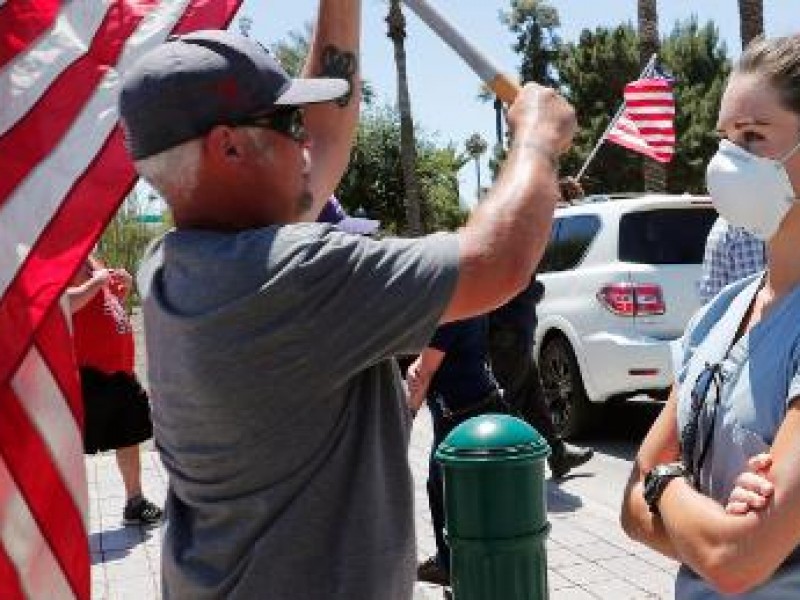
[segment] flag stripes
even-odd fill
[[[67,216],[72,226],[86,226],[85,214],[103,214],[110,219],[120,199],[131,187],[135,175],[118,139],[119,150],[112,148],[113,157],[100,165],[101,180],[92,177],[93,167],[90,161],[97,155],[116,122],[116,89],[112,83],[119,78],[116,72],[108,72],[97,90],[76,115],[62,139],[54,140],[48,155],[42,159],[38,153],[31,156],[20,168],[25,170],[25,176],[7,198],[0,194],[0,229],[4,234],[0,239],[0,334],[0,344],[9,351],[0,356],[0,381],[4,381],[10,369],[20,360],[19,347],[26,337],[17,335],[18,341],[10,340],[19,311],[10,309],[13,299],[45,306],[56,299],[64,291],[47,288],[39,291],[40,297],[32,296],[31,292],[51,268],[49,264],[65,252],[67,261],[73,264],[70,275],[83,257],[76,258],[67,244],[54,240],[54,244],[62,249],[60,253],[38,252],[26,247],[30,240],[37,240],[45,231],[45,225],[55,219],[60,210],[59,220]],[[144,32],[134,37],[121,62],[123,68],[133,62],[145,51],[163,41],[171,30],[182,32],[209,26],[208,21],[225,23],[219,10],[225,5],[232,12],[237,4],[232,0],[216,3],[181,15],[190,0],[165,3],[161,18],[162,29],[153,26],[154,19],[149,16]],[[37,277],[29,277],[30,285],[26,286],[13,280],[19,272],[29,267],[36,270]],[[104,191],[108,185],[122,195],[106,203],[111,210],[104,211],[102,200],[107,195]],[[47,119],[47,104],[36,103],[34,119]],[[71,82],[79,90],[90,82],[82,78]],[[68,183],[81,180],[81,189],[70,192]],[[58,173],[59,177],[36,177],[36,172]],[[44,264],[36,263],[36,254],[47,258]],[[60,235],[69,235],[70,228],[61,227]],[[0,171],[5,172],[7,166],[0,157]],[[66,208],[76,202],[80,203],[78,210]],[[100,233],[107,219],[94,228]],[[68,86],[63,91],[67,96],[72,86]],[[31,312],[24,306],[17,306],[24,311]],[[30,326],[36,328],[36,319]]]
[[[17,573],[18,570],[5,550],[6,545],[0,537],[0,583],[2,583],[4,594],[7,600],[26,600],[21,585],[21,581]],[[14,501],[7,498],[8,493],[15,493],[15,488],[1,462],[0,465],[0,506],[7,506]],[[0,513],[0,522],[4,522],[8,520],[4,514]]]
[[[59,12],[59,0],[38,0],[34,2],[14,2],[0,3],[0,39],[4,41],[0,47],[0,68],[3,68],[14,55],[28,47],[35,40],[41,37],[53,23]]]
[[[9,56],[9,62],[5,68],[23,78],[25,82],[24,87],[10,78],[0,78],[0,93],[6,101],[0,111],[0,133],[6,133],[10,127],[19,121],[69,66],[87,52],[87,47],[81,42],[93,39],[108,10],[103,2],[79,0],[68,3],[62,10],[48,35],[36,40],[34,44]],[[73,100],[72,96],[61,96],[61,102]],[[36,137],[28,142],[37,142]],[[58,113],[64,110],[59,107]]]
[[[69,330],[59,302],[66,285],[135,181],[135,174],[123,146],[122,132],[117,124],[116,102],[122,70],[170,34],[226,26],[240,5],[239,0],[0,0],[0,174],[0,372],[0,587],[2,598],[89,599],[90,586],[86,513],[88,503],[82,446],[82,407]]]
[[[639,79],[626,85],[624,93],[625,105],[620,117],[609,131],[606,139],[634,151],[644,154],[657,161],[665,163],[670,162],[674,155],[675,137],[674,123],[675,107],[671,82],[662,78]]]

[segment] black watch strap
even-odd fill
[[[685,477],[687,473],[683,463],[672,463],[656,465],[645,475],[643,493],[644,499],[650,510],[654,514],[659,514],[658,503],[665,489],[669,482],[678,477]]]

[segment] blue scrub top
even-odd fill
[[[753,328],[732,345],[736,333],[761,284],[763,272],[730,285],[724,289],[691,320],[682,339],[678,340],[673,348],[678,388],[678,417],[679,433],[683,431],[690,417],[691,392],[706,365],[719,365],[721,378],[718,386],[711,385],[700,414],[695,457],[698,458],[703,439],[713,425],[713,438],[700,475],[700,489],[724,505],[733,488],[736,477],[746,469],[749,458],[770,448],[790,403],[800,396],[800,286],[778,302]],[[747,594],[724,597],[685,567],[680,568],[674,597],[684,600],[704,600],[737,598],[751,600],[786,600],[800,598],[800,552],[797,548],[770,581]],[[716,402],[716,416],[712,416]]]

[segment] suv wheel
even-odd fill
[[[551,414],[555,428],[560,435],[565,438],[573,436],[585,429],[589,416],[590,404],[586,395],[577,361],[569,343],[564,337],[558,336],[548,341],[541,351],[539,364],[545,399]]]

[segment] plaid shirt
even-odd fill
[[[705,249],[702,277],[698,285],[698,291],[703,302],[707,302],[728,284],[764,269],[766,265],[765,244],[760,240],[742,228],[732,226],[719,216],[709,233]]]

